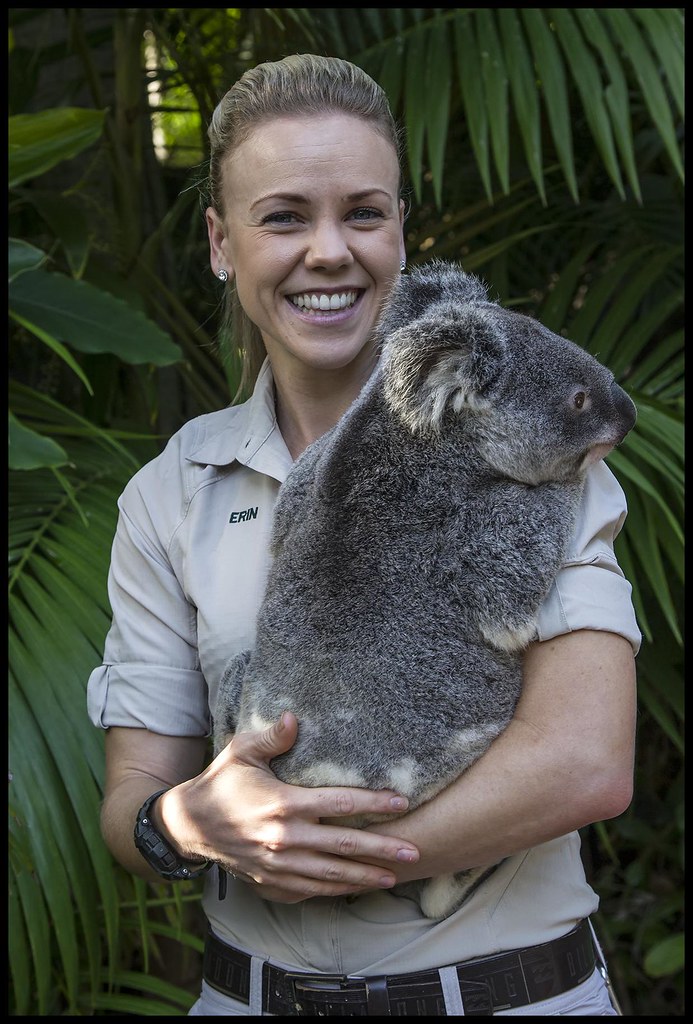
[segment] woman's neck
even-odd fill
[[[335,424],[356,398],[374,368],[377,359],[374,355],[368,362],[334,371],[326,371],[291,374],[273,371],[275,391],[275,405],[278,425],[285,443],[294,460],[314,441],[321,436]]]

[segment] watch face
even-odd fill
[[[181,880],[195,878],[202,874],[211,866],[211,862],[205,862],[198,866],[192,868],[179,858],[166,841],[156,830],[149,816],[149,810],[155,799],[164,792],[163,790],[149,797],[138,814],[134,832],[134,841],[138,850],[153,869],[164,878]]]

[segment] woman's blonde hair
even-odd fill
[[[310,54],[294,54],[275,62],[265,62],[245,72],[224,96],[215,109],[208,130],[210,157],[208,186],[210,204],[220,216],[224,215],[222,189],[222,165],[228,154],[245,141],[259,124],[284,116],[333,112],[350,114],[365,120],[393,145],[398,161],[402,160],[400,132],[391,112],[385,92],[365,71],[346,60]],[[235,288],[226,288],[221,323],[222,346],[225,339],[232,339],[233,347],[242,352],[242,374],[236,398],[252,387],[266,354],[260,332],[240,306]]]

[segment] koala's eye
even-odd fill
[[[574,407],[579,410],[583,408],[586,402],[587,398],[585,391],[579,390],[574,393],[573,398]]]

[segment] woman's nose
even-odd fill
[[[305,259],[306,266],[312,269],[334,269],[352,263],[353,259],[342,225],[330,222],[317,224],[311,234]]]

